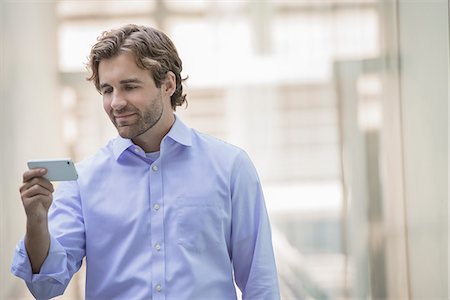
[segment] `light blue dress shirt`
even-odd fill
[[[247,154],[241,149],[186,127],[178,117],[170,131],[162,140],[159,157],[154,161],[148,159],[143,150],[130,140],[117,137],[91,157],[77,164],[79,180],[61,183],[58,187],[49,214],[49,227],[51,238],[49,253],[38,274],[33,274],[23,240],[17,245],[11,272],[25,280],[30,290],[37,299],[46,299],[62,294],[74,273],[80,268],[83,257],[86,257],[86,299],[221,300],[236,299],[235,282],[242,292],[243,299],[260,300],[279,300],[278,283],[271,238],[271,230],[258,175]]]

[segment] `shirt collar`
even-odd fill
[[[163,138],[163,142],[167,136],[168,137],[169,137],[176,142],[183,145],[187,146],[191,146],[192,142],[191,129],[184,124],[181,120],[180,118],[175,115],[175,121],[169,132],[167,133],[166,137]]]
[[[171,128],[162,141],[169,137],[174,141],[180,144],[187,146],[191,146],[192,144],[191,129],[184,124],[179,117],[175,115],[175,121]],[[136,145],[130,139],[123,138],[119,136],[113,141],[112,151],[113,150],[114,157],[118,160],[125,150]]]

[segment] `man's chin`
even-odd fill
[[[117,128],[118,133],[122,138],[129,139],[133,138],[134,136],[133,132],[130,131],[127,127],[128,126],[122,126]]]

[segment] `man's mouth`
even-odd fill
[[[134,115],[136,113],[132,113],[130,114],[114,115],[115,120],[118,121],[126,120],[128,118]]]

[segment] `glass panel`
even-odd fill
[[[127,1],[125,6],[124,2],[107,0],[97,1],[75,0],[59,0],[58,2],[57,9],[58,15],[63,18],[81,16],[86,17],[90,15],[102,15],[106,16],[111,15],[136,14],[151,13],[155,7],[155,1]]]
[[[164,0],[164,4],[170,12],[178,12],[182,14],[184,14],[194,12],[205,12],[205,10],[209,8],[213,3],[213,1],[200,0],[192,1],[182,1]]]

